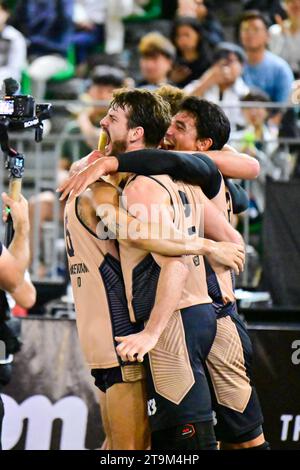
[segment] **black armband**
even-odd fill
[[[239,214],[245,211],[249,208],[249,199],[247,193],[242,186],[236,183],[235,183],[231,180],[226,180],[226,185],[230,193],[232,200],[232,205],[233,213],[235,214]]]
[[[2,243],[0,241],[0,257],[2,255],[3,247]]]
[[[186,183],[200,186],[207,197],[211,199],[218,194],[221,184],[222,178],[220,173],[214,162],[204,154],[199,153],[191,154],[159,149],[145,149],[119,154],[117,157],[119,164],[118,172],[130,172],[146,176],[153,175],[166,174],[177,180],[183,181]]]

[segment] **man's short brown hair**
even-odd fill
[[[128,112],[128,130],[137,127],[143,127],[144,131],[144,139],[146,147],[157,147],[166,133],[171,121],[171,116],[170,105],[159,95],[145,89],[136,89],[130,90],[126,89],[122,89],[114,92],[114,97],[111,103],[111,108],[115,109],[119,107]]]

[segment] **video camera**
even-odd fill
[[[0,92],[0,126],[12,131],[25,130],[31,128],[35,128],[35,139],[38,143],[42,140],[43,134],[43,120],[50,118],[52,106],[48,103],[40,104],[36,104],[34,98],[29,95],[15,95],[19,89],[19,84],[16,80],[9,78],[4,80],[2,88]]]

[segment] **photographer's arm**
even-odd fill
[[[12,241],[8,249],[4,248],[0,260],[0,288],[9,292],[12,293],[23,283],[25,270],[27,269],[29,262],[29,228],[28,205],[27,201],[21,196],[19,202],[16,202],[4,193],[3,192],[2,197],[4,206],[9,207],[13,221],[15,233]],[[4,208],[3,215],[3,220],[7,221],[7,214]]]
[[[34,306],[34,305],[36,301],[36,290],[34,286],[30,280],[25,278],[22,284],[18,287],[16,289],[11,295],[15,301],[17,305],[25,309],[29,309]]]

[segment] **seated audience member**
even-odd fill
[[[265,203],[265,182],[267,176],[277,180],[282,179],[286,173],[287,165],[289,165],[289,155],[280,149],[278,143],[278,137],[279,129],[269,122],[269,111],[262,103],[270,103],[270,98],[263,92],[259,90],[252,90],[240,101],[245,102],[255,102],[260,103],[259,105],[243,109],[246,125],[245,129],[231,134],[231,143],[237,150],[242,151],[258,159],[260,163],[261,170],[257,179],[251,182],[251,207],[250,216],[254,214],[256,209],[257,214],[263,214]]]
[[[125,75],[122,70],[106,66],[97,66],[93,72],[90,84],[86,92],[81,98],[83,102],[91,104],[77,110],[77,116],[75,120],[67,124],[62,136],[61,159],[59,165],[57,176],[58,181],[61,183],[68,177],[68,171],[72,163],[76,160],[89,153],[97,147],[99,136],[99,123],[102,118],[107,112],[107,106],[98,106],[92,102],[99,101],[111,101],[115,89],[123,87],[125,79]],[[48,222],[53,220],[53,214],[56,195],[51,191],[45,191],[35,196],[31,197],[29,206],[30,212],[30,220],[32,227],[37,205],[39,205],[40,221],[40,232],[42,233],[43,222]],[[63,221],[64,203],[60,203],[60,220]],[[31,256],[34,252],[34,243],[33,234],[31,231]],[[43,272],[43,268],[41,265],[41,276]]]
[[[208,69],[211,64],[211,51],[206,39],[204,31],[196,18],[188,17],[180,17],[174,21],[172,33],[172,40],[176,47],[177,51],[177,57],[170,77],[173,83],[182,88],[194,80],[198,78]]]
[[[240,47],[232,43],[223,42],[219,44],[216,49],[213,60],[213,64],[204,74],[200,79],[193,82],[185,87],[185,92],[189,94],[199,96],[215,103],[220,103],[229,119],[233,130],[243,127],[245,123],[244,118],[239,105],[239,101],[249,92],[249,88],[242,78],[243,66],[246,59],[244,52]],[[231,106],[226,108],[226,104]]]
[[[72,28],[73,0],[19,0],[16,6],[12,22],[15,27],[23,33],[29,43],[28,48],[28,58],[30,64],[27,71],[32,81],[32,93],[36,99],[43,99],[45,92],[47,80],[57,73],[63,71],[68,67],[67,56],[68,51],[71,44]]]
[[[107,54],[118,54],[123,51],[124,41],[124,31],[123,18],[133,14],[137,5],[134,0],[75,0],[75,7],[74,22],[75,26],[74,41],[77,57],[77,63],[81,64],[86,62],[90,54],[97,52],[101,49]]]
[[[73,36],[73,42],[75,46],[76,54],[76,62],[80,64],[86,61],[88,54],[97,46],[103,45],[105,40],[105,23],[107,19],[107,2],[104,0],[75,0],[74,16],[73,18],[75,29]]]
[[[123,52],[124,46],[125,27],[122,19],[134,13],[137,7],[135,0],[109,0],[107,3],[107,18],[105,26],[105,52],[108,54],[119,54]],[[148,3],[148,0],[145,1]]]
[[[175,48],[171,42],[163,35],[157,32],[153,32],[145,35],[141,40],[139,44],[140,62],[140,71],[142,79],[136,86],[153,90],[169,82],[169,75],[172,68],[174,57],[175,59]]]
[[[268,14],[271,19],[274,20],[276,15],[280,15],[282,18],[285,14],[285,11],[282,6],[282,0],[242,0],[244,4],[244,10],[257,10],[261,11],[266,14]]]
[[[207,40],[211,46],[216,46],[219,42],[224,41],[224,34],[222,25],[214,15],[212,2],[208,0],[188,0],[190,1],[183,0],[179,0],[178,5],[177,16],[189,16],[196,17],[200,23],[202,27],[205,34]]]
[[[300,0],[284,0],[283,4],[286,10],[288,18],[284,20],[278,15],[276,15],[276,24],[272,25],[269,30],[270,35],[269,48],[274,54],[278,55],[288,62],[297,78],[300,77]]]
[[[0,88],[4,79],[11,77],[20,82],[22,71],[26,65],[27,48],[25,39],[21,33],[12,26],[8,25],[7,24],[10,14],[9,2],[5,0],[0,0]]]
[[[268,22],[262,13],[256,11],[248,11],[243,14],[239,24],[239,30],[241,42],[246,52],[247,57],[247,61],[244,67],[243,77],[247,85],[251,88],[258,88],[268,94],[273,102],[287,102],[290,93],[293,81],[293,74],[291,69],[287,62],[266,49],[269,40],[268,27]]]

